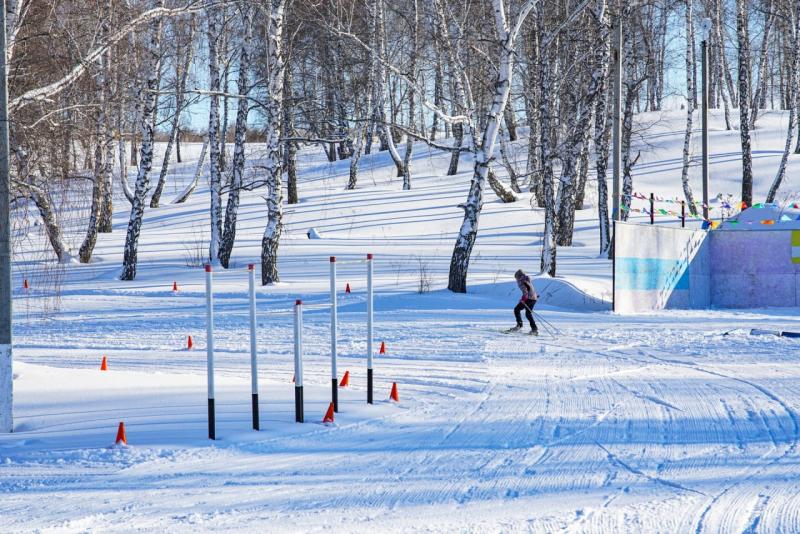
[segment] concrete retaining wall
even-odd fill
[[[616,226],[615,283],[615,310],[621,313],[632,313],[669,308],[704,308],[710,306],[710,287],[709,254],[705,231],[623,223],[617,222]]]
[[[677,309],[718,307],[727,308],[800,307],[800,264],[796,242],[800,244],[800,230],[725,231],[721,230],[711,232],[617,222],[616,227],[615,292],[615,311],[623,314],[665,309]]]

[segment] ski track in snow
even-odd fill
[[[450,359],[416,359],[402,350],[378,361],[377,370],[401,384],[401,409],[332,427],[305,425],[300,433],[221,443],[213,447],[134,447],[127,452],[87,448],[24,452],[20,447],[1,450],[11,462],[1,466],[2,530],[45,528],[68,531],[99,529],[111,524],[136,526],[136,530],[232,529],[267,521],[279,530],[337,528],[361,530],[365,523],[449,531],[463,524],[509,530],[596,532],[614,530],[713,532],[795,531],[799,526],[793,484],[798,435],[797,391],[784,374],[769,375],[771,347],[755,348],[748,363],[729,358],[724,345],[700,358],[675,343],[690,347],[703,342],[703,331],[669,332],[660,343],[615,343],[609,338],[596,350],[598,340],[608,337],[599,329],[568,328],[557,340],[523,340],[466,329],[455,321],[434,326],[440,332],[461,332],[463,351],[450,351]],[[47,442],[48,434],[93,428],[109,418],[109,410],[98,407],[96,417],[84,411],[61,413],[57,423],[42,425],[36,421],[45,414],[22,414],[20,423],[32,442]],[[156,416],[128,406],[130,416],[174,425],[182,406],[169,405]],[[309,354],[307,382],[324,384],[326,358],[323,351]],[[168,374],[175,364],[162,361],[163,347],[148,359],[135,349],[129,357]],[[396,326],[411,339],[424,340],[431,323],[405,322]],[[245,358],[224,368],[231,379],[248,377]],[[87,365],[87,359],[76,354],[60,364]],[[615,335],[637,337],[637,330],[617,329]],[[111,360],[120,370],[128,367],[125,358]],[[202,369],[201,357],[183,371]],[[29,519],[21,524],[14,520],[23,510]],[[279,376],[291,375],[287,358],[283,368]],[[421,523],[407,517],[419,513],[426,519]],[[735,348],[737,339],[722,342]],[[364,390],[351,391],[359,400]],[[747,375],[758,366],[757,378]],[[787,359],[779,364],[797,366]]]

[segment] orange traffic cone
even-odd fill
[[[175,281],[174,280],[172,290],[173,292],[177,292],[178,290],[177,282]]]
[[[119,425],[115,443],[117,445],[121,444],[127,445],[126,433],[125,432],[124,422],[120,422]]]
[[[334,423],[334,404],[330,403],[327,411],[324,417],[323,422],[324,423]]]
[[[193,347],[193,341],[191,335],[188,336],[187,346],[187,350],[191,350]]]
[[[23,281],[23,289],[28,290],[30,286],[27,278],[26,277]]]
[[[339,387],[345,387],[349,386],[349,380],[350,376],[349,374],[349,370],[346,370],[345,374],[340,382]]]
[[[349,283],[346,284],[345,293],[350,294],[351,292],[350,286]]]
[[[100,368],[101,371],[107,371],[108,369],[106,356],[103,356]]]
[[[390,395],[390,400],[391,400],[395,402],[399,402],[399,398],[398,391],[396,383],[393,383]]]
[[[382,341],[381,344],[379,352],[379,354],[386,354],[385,342]]]

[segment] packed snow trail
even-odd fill
[[[125,388],[98,385],[96,369],[63,369],[77,398],[96,409],[70,411],[70,397],[49,398],[38,379],[60,370],[22,364],[18,390],[20,432],[0,440],[2,508],[0,527],[5,531],[54,528],[67,531],[103,529],[115,524],[138,530],[244,529],[267,524],[276,530],[389,528],[451,530],[464,527],[512,530],[596,532],[614,530],[691,532],[798,531],[800,524],[793,480],[800,474],[797,459],[799,389],[792,378],[799,372],[792,342],[778,338],[751,338],[741,332],[726,336],[676,320],[667,331],[644,322],[595,313],[591,327],[577,314],[544,312],[565,330],[557,339],[502,336],[453,317],[445,320],[392,321],[397,335],[388,356],[377,361],[383,387],[389,377],[400,384],[401,405],[383,402],[370,409],[364,405],[359,358],[348,361],[355,389],[344,392],[343,412],[334,427],[291,424],[290,358],[264,373],[266,432],[247,432],[247,358],[226,366],[220,388],[222,441],[210,446],[203,439],[203,375],[178,375],[166,352],[120,348],[110,365]],[[307,384],[316,384],[306,413],[322,416],[325,392],[325,356],[323,347],[309,355]],[[130,450],[106,449],[119,418],[129,420]],[[171,393],[148,403],[148,381]],[[361,313],[344,314],[344,330],[356,329]],[[502,311],[492,312],[488,327],[502,327]],[[145,361],[158,375],[137,374]],[[89,365],[85,358],[73,358],[70,367]],[[309,328],[325,332],[320,318]],[[437,355],[437,345],[452,348]]]

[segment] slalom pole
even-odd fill
[[[370,252],[367,256],[367,354],[367,404],[373,404],[373,256]]]
[[[252,412],[252,424],[254,430],[260,430],[259,413],[259,395],[258,384],[257,361],[257,342],[256,319],[256,302],[255,279],[255,272],[253,263],[248,265],[249,285],[249,301],[250,323],[250,345],[251,367],[251,390]]]
[[[215,393],[214,370],[214,343],[213,332],[214,328],[213,319],[213,298],[212,275],[212,268],[210,264],[205,264],[206,293],[207,345],[207,369],[208,413],[208,438],[215,441]]]
[[[331,333],[331,373],[332,401],[334,408],[334,412],[339,412],[338,401],[338,382],[337,359],[337,298],[336,287],[337,281],[336,264],[336,260],[335,256],[330,256],[330,288],[331,310],[330,325]]]
[[[294,312],[294,360],[295,382],[295,400],[296,422],[300,423],[304,422],[303,393],[303,378],[302,355],[302,301],[298,299],[296,302]]]

